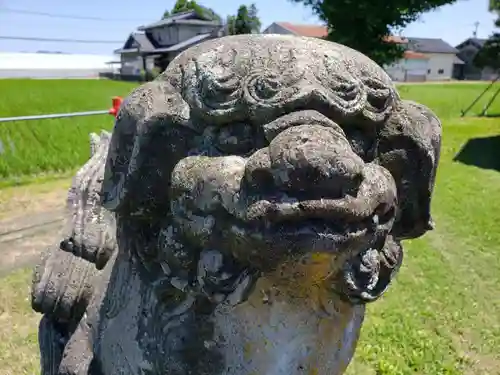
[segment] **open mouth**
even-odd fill
[[[296,246],[310,251],[333,252],[346,245],[356,242],[355,248],[369,246],[370,238],[387,235],[391,228],[395,218],[395,204],[390,204],[378,199],[359,197],[346,196],[340,199],[324,199],[301,201],[286,201],[260,200],[250,205],[247,210],[246,224],[254,229],[255,233],[276,241],[275,246]]]
[[[332,282],[331,287],[352,303],[358,304],[374,301],[386,290],[402,261],[402,251],[400,245],[394,242],[389,235],[396,217],[396,201],[369,196],[353,197],[348,195],[340,199],[325,199],[290,202],[274,202],[267,200],[261,200],[250,205],[247,213],[249,221],[258,227],[257,234],[272,240],[273,246],[289,252],[304,253],[325,253],[334,256],[336,266],[332,266],[331,273],[336,275]]]
[[[340,199],[324,199],[289,202],[275,202],[268,200],[260,200],[250,205],[247,210],[246,221],[260,226],[299,230],[306,227],[314,228],[321,232],[354,232],[361,229],[383,230],[391,226],[395,217],[395,205],[386,203],[376,199],[369,199],[362,197],[346,196]]]

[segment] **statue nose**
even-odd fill
[[[352,149],[342,130],[319,125],[302,125],[287,129],[277,136],[271,143],[269,147],[269,154],[271,165],[271,170],[277,187],[295,196],[312,195],[316,198],[340,198],[348,192],[357,188],[363,180],[363,170],[364,162]]]

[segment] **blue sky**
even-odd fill
[[[149,23],[159,19],[165,9],[171,9],[176,0],[149,0],[145,1],[123,0],[88,0],[84,1],[66,0],[0,0],[0,36],[54,38],[119,41],[115,44],[83,44],[56,42],[0,40],[0,51],[27,51],[46,50],[76,53],[86,53],[110,55],[115,48],[119,48],[131,31],[140,25]],[[487,11],[487,0],[461,0],[450,6],[445,6],[434,12],[423,15],[420,21],[410,25],[405,31],[403,35],[417,37],[439,37],[451,44],[456,45],[473,34],[475,21],[479,22],[478,37],[487,37],[493,30],[494,16]],[[294,23],[317,23],[317,19],[308,9],[285,0],[254,0],[264,27],[275,21],[286,21]],[[200,0],[199,2],[213,9],[222,16],[235,13],[239,2],[226,0]],[[68,19],[13,13],[8,9],[105,18],[111,21]]]

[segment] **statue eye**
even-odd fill
[[[244,155],[249,153],[256,149],[255,134],[254,128],[251,125],[243,123],[233,123],[222,127],[217,130],[216,143],[215,147],[226,154]]]

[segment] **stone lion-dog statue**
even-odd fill
[[[135,89],[123,102],[111,134],[92,135],[92,157],[77,174],[68,195],[68,220],[61,243],[47,251],[35,271],[32,296],[33,308],[43,314],[39,329],[42,375],[105,375],[130,374],[207,375],[342,375],[353,356],[368,302],[376,301],[386,290],[401,266],[403,255],[402,240],[420,237],[433,227],[430,206],[440,151],[441,123],[433,112],[421,104],[401,99],[389,76],[369,58],[347,47],[319,39],[278,35],[241,35],[213,39],[190,48],[178,55],[158,78]]]

